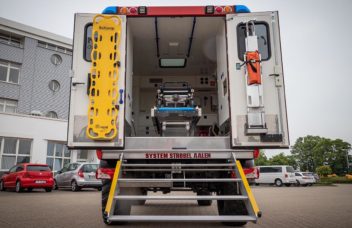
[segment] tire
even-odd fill
[[[57,182],[58,181],[54,180],[54,184],[53,188],[54,190],[58,190],[58,187]]]
[[[18,194],[19,193],[23,191],[23,187],[22,189],[20,181],[17,181],[16,184],[15,190]]]
[[[211,206],[212,202],[212,200],[197,200],[199,206]],[[200,196],[210,196],[211,194],[211,192],[205,191],[204,191],[197,192],[197,195]]]
[[[299,181],[297,179],[296,181],[296,186],[299,187],[301,185]]]
[[[4,185],[3,181],[0,181],[0,191],[5,191],[6,189],[4,186]]]
[[[281,187],[283,186],[283,183],[281,179],[276,179],[274,183],[276,185],[274,186]]]
[[[248,211],[247,210],[244,202],[239,200],[217,200],[217,206],[219,215],[248,215]],[[218,192],[218,195],[239,195],[240,193],[237,189],[237,183],[229,182],[228,183],[224,183],[221,187]],[[224,225],[229,226],[243,226],[248,223],[246,222],[222,222]]]
[[[32,192],[33,188],[27,188],[27,192]]]
[[[51,192],[52,190],[52,188],[45,188],[46,193],[47,192]]]
[[[98,191],[102,191],[102,187],[98,187],[97,189]]]
[[[80,187],[78,186],[76,181],[74,179],[71,183],[71,190],[74,192],[76,192],[80,190]]]
[[[292,185],[290,183],[286,183],[285,185],[286,187],[290,187]]]
[[[111,185],[111,180],[107,179],[102,179],[102,190],[101,192],[102,196],[101,200],[102,210],[102,214],[103,222],[107,225],[122,225],[127,223],[125,222],[114,222],[108,221],[107,215],[105,212],[106,205],[107,203]],[[116,205],[115,203],[115,208],[112,209],[114,215],[130,215],[131,208],[131,204],[126,201],[122,202],[117,201]],[[100,167],[103,168],[111,168],[115,167],[116,163],[116,161],[110,160],[112,161],[101,160],[100,163]],[[125,193],[122,188],[119,194],[121,194]]]

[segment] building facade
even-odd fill
[[[70,151],[66,149],[67,125],[69,106],[70,82],[70,73],[72,58],[72,40],[67,38],[2,18],[0,18],[0,171],[5,171],[17,163],[25,162],[48,163],[55,171],[62,168],[64,164],[78,160],[87,161],[94,161],[97,159],[88,151]]]

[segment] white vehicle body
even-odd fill
[[[305,172],[295,172],[295,177],[297,184],[301,185],[305,185],[305,186],[314,184],[315,183],[316,183],[315,177],[309,173]]]
[[[274,184],[280,186],[283,184],[292,184],[296,183],[296,180],[294,171],[293,167],[289,166],[282,166],[276,165],[274,166],[257,166],[257,168],[259,168],[260,175],[259,173],[259,178],[255,180],[256,185],[257,184]]]
[[[197,192],[197,197],[191,196],[186,199],[197,199],[199,205],[210,205],[213,200],[218,200],[219,215],[215,218],[206,216],[166,217],[152,217],[150,221],[210,221],[236,222],[237,226],[255,220],[262,215],[251,194],[246,176],[252,179],[256,176],[253,161],[261,148],[289,148],[289,139],[281,49],[278,12],[257,12],[242,11],[236,6],[152,7],[111,7],[102,14],[75,14],[74,42],[68,135],[68,147],[72,149],[95,149],[100,160],[99,178],[107,179],[102,189],[102,207],[104,223],[139,220],[143,221],[145,217],[128,217],[118,215],[130,215],[130,206],[157,198],[146,195],[148,191],[161,191],[165,193],[181,190]],[[240,194],[245,194],[244,200],[238,198]],[[125,209],[120,208],[120,201]],[[251,215],[247,218],[240,215]]]

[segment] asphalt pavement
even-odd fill
[[[326,227],[341,228],[352,228],[352,185],[338,185],[336,186],[290,187],[254,186],[253,191],[263,215],[256,224],[249,223],[244,227],[273,227],[277,228],[284,227],[304,228],[315,227],[322,228]],[[15,227],[63,227],[67,228],[76,227],[109,227],[104,225],[101,218],[100,197],[100,192],[93,190],[85,190],[78,192],[71,192],[67,190],[54,191],[49,193],[39,190],[31,192],[17,193],[9,191],[0,193],[0,228]],[[146,206],[136,206],[132,207],[132,213],[136,215],[148,214],[153,215],[175,215],[179,214],[188,215],[217,215],[216,202],[211,206],[199,207],[195,201],[147,201]],[[184,223],[180,222],[172,223],[129,223],[119,227],[180,227],[184,228],[191,227],[225,227],[220,223]],[[182,191],[176,194],[187,194]]]

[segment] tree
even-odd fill
[[[296,161],[295,156],[291,155],[285,155],[284,153],[280,153],[280,154],[273,156],[270,160],[269,158],[269,163],[272,165],[287,165],[291,166],[295,169],[297,169],[298,166]]]
[[[316,172],[319,176],[323,176],[325,177],[333,172],[332,171],[332,170],[330,166],[326,165],[322,166],[320,166],[316,168]]]
[[[316,170],[317,167],[327,164],[331,167],[333,173],[342,174],[347,171],[347,161],[346,156],[348,152],[351,148],[350,144],[340,139],[336,139],[334,140],[317,136],[312,136],[308,135],[308,136],[298,138],[296,142],[292,148],[291,152],[296,159],[300,169],[305,171],[307,170],[312,172]]]
[[[255,165],[258,166],[269,165],[267,157],[264,152],[260,151],[258,158],[255,161]]]

